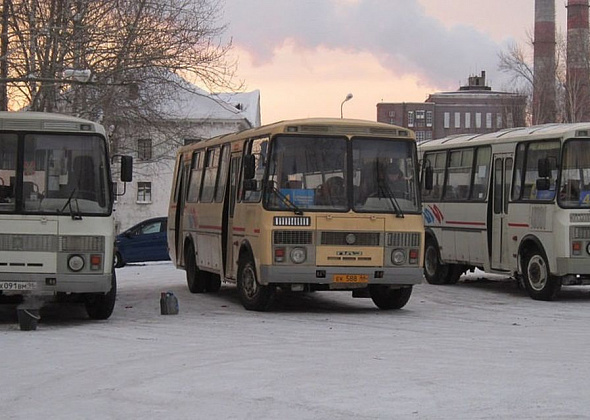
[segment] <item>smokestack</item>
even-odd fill
[[[589,26],[589,0],[568,0],[567,6],[567,47],[566,106],[568,121],[573,122],[590,121],[590,94],[589,47],[588,49],[590,27]]]
[[[555,84],[556,62],[556,41],[555,8],[555,0],[535,0],[534,52],[534,75],[533,98],[533,124],[539,124],[555,122],[556,118],[556,89]]]

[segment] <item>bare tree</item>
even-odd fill
[[[226,27],[218,23],[220,8],[219,0],[4,0],[3,17],[8,10],[6,38],[0,44],[7,52],[3,56],[6,72],[0,64],[0,76],[8,90],[8,102],[13,106],[26,106],[29,110],[65,112],[98,121],[111,128],[115,138],[119,126],[125,121],[134,121],[139,124],[162,128],[168,116],[162,105],[179,89],[192,89],[183,79],[188,79],[209,89],[237,89],[234,79],[235,64],[226,59],[231,43],[223,43],[219,40]]]

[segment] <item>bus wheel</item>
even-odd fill
[[[275,292],[275,288],[271,286],[264,286],[259,284],[256,275],[255,265],[251,257],[247,257],[239,260],[237,286],[240,299],[245,309],[257,311],[265,311],[269,309],[274,299]]]
[[[450,264],[447,276],[445,280],[445,284],[456,284],[459,280],[462,274],[467,270],[465,265],[458,264]]]
[[[85,295],[85,299],[84,301],[86,310],[89,317],[96,320],[104,320],[110,317],[114,309],[116,299],[117,285],[115,271],[112,271],[111,286],[111,290],[106,293],[92,293]]]
[[[120,268],[126,265],[119,251],[115,253],[114,266],[116,268]]]
[[[561,288],[561,283],[559,278],[551,275],[549,271],[549,267],[545,256],[537,249],[525,256],[523,267],[524,269],[523,276],[525,287],[531,299],[547,301],[553,300]]]
[[[428,283],[437,285],[446,284],[449,273],[449,266],[441,263],[439,250],[436,241],[430,238],[426,242],[424,265],[424,274]]]
[[[221,286],[221,279],[220,275],[214,274],[209,274],[206,287],[207,292],[217,293],[220,290]]]
[[[191,293],[204,293],[206,290],[207,280],[208,276],[197,267],[194,247],[191,243],[187,248],[185,258],[185,266],[187,282],[188,288]]]
[[[387,310],[400,309],[406,305],[410,298],[412,291],[412,286],[400,288],[391,288],[391,286],[385,285],[369,285],[369,290],[371,298],[376,306],[380,309]]]

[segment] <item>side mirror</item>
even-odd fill
[[[546,191],[550,189],[550,180],[547,178],[541,178],[536,180],[536,189],[539,191]]]
[[[424,169],[424,189],[429,191],[433,189],[433,171],[432,167],[429,166]]]
[[[133,166],[133,160],[132,156],[124,155],[122,156],[121,157],[121,181],[126,182],[131,182],[132,180]]]
[[[551,175],[551,166],[549,158],[542,158],[538,160],[538,177],[541,178],[549,178]]]
[[[256,163],[255,156],[251,154],[249,154],[244,156],[244,180],[253,180],[255,177],[255,165]]]

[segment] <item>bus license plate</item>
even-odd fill
[[[0,284],[0,291],[25,291],[32,290],[36,289],[37,284],[34,282],[22,282],[6,281],[2,281]]]
[[[369,277],[369,275],[365,274],[350,275],[342,274],[335,274],[332,280],[336,283],[368,283]]]

